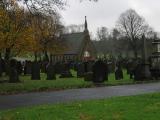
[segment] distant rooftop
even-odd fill
[[[61,35],[61,39],[65,41],[66,42],[69,49],[68,51],[63,54],[78,54],[80,47],[81,43],[82,44],[84,37],[84,32],[79,32],[77,33],[63,34]]]

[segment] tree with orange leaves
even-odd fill
[[[28,19],[26,14],[25,13],[24,9],[20,8],[16,3],[9,7],[5,9],[2,7],[0,7],[0,37],[1,35],[0,42],[1,42],[0,49],[4,51],[5,55],[5,59],[8,60],[10,59],[12,53],[17,54],[23,51],[25,51],[26,47],[26,45],[30,43],[29,40],[33,39],[32,38],[32,29],[28,24]]]
[[[37,48],[38,50],[39,51],[34,51],[34,53],[40,52],[43,53],[44,57],[44,60],[49,61],[49,56],[47,55],[55,52],[52,52],[57,50],[57,49],[61,50],[59,49],[63,50],[64,45],[61,40],[60,42],[58,38],[63,28],[57,15],[54,15],[50,16],[40,13],[36,13],[33,15],[31,15],[32,19],[32,25],[34,32],[34,39],[37,44],[37,46],[33,48]]]

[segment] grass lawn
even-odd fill
[[[21,83],[1,83],[0,86],[0,94],[8,94],[21,93],[25,92],[40,91],[58,90],[67,89],[75,88],[79,88],[94,87],[94,84],[91,82],[87,82],[82,78],[77,78],[76,76],[76,72],[72,71],[72,72],[75,77],[71,78],[67,78],[63,79],[62,78],[58,78],[58,75],[56,80],[46,80],[46,76],[45,74],[41,74],[41,80],[30,80],[30,76],[20,76]],[[115,74],[110,74],[109,76],[109,80],[105,82],[105,85],[113,85],[126,84],[133,83],[133,80],[130,80],[128,74],[127,76],[126,71],[124,71],[124,79],[119,81],[115,80],[114,75]],[[4,78],[0,78],[0,80],[7,79],[6,77]]]
[[[108,82],[107,80],[105,83],[107,85],[119,85],[126,84],[130,84],[134,82],[134,80],[131,80],[129,75],[128,75],[126,70],[123,70],[123,73],[124,79],[120,80],[115,80],[115,74],[113,73],[109,74]]]
[[[49,105],[45,105],[30,107],[14,109],[15,110],[1,111],[0,114],[0,120],[159,120],[160,116],[160,93],[156,93],[154,94],[149,94],[136,96],[122,97],[117,97],[108,99],[98,100],[83,101],[70,103],[62,104]]]

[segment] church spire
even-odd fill
[[[86,15],[85,18],[85,30],[88,30],[87,19]]]

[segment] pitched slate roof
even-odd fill
[[[68,51],[67,51],[63,54],[78,54],[81,46],[84,39],[85,34],[83,33],[85,32],[78,32],[80,33],[75,33],[65,34],[61,35],[61,39],[66,42],[68,47]]]

